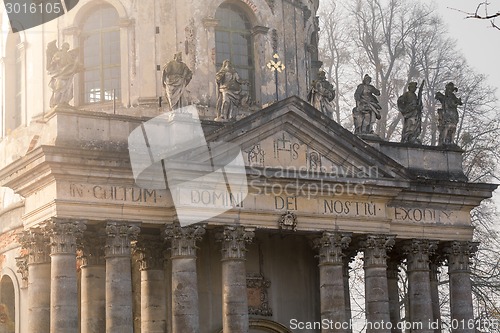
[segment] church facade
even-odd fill
[[[318,58],[318,0],[150,0],[81,0],[68,14],[29,30],[11,33],[5,8],[2,14],[1,64],[2,136],[0,147],[0,310],[7,316],[10,327],[3,331],[19,333],[162,332],[238,333],[251,332],[352,332],[351,318],[350,263],[356,255],[363,254],[367,332],[394,332],[401,319],[398,289],[398,266],[404,262],[408,270],[409,322],[423,324],[414,332],[439,332],[440,305],[436,275],[441,266],[448,265],[451,318],[460,324],[454,332],[472,333],[473,308],[469,261],[477,249],[469,212],[490,196],[496,185],[469,183],[462,170],[462,149],[385,142],[371,136],[358,137],[303,100],[321,65]],[[231,120],[216,121],[219,89],[215,76],[227,58],[241,77],[242,89],[248,101]],[[184,93],[189,104],[183,111],[169,110],[162,81],[165,65],[178,53],[193,75]],[[67,42],[80,66],[59,97],[50,69],[49,43],[60,53]],[[73,95],[69,104],[53,102],[69,91]],[[192,149],[181,149],[187,141]]]

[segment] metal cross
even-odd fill
[[[272,60],[271,60],[267,63],[267,67],[272,71],[274,71],[275,75],[276,95],[276,101],[280,100],[279,99],[278,92],[278,72],[281,73],[285,68],[285,66],[279,58],[279,54],[275,53]]]

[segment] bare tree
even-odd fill
[[[469,12],[454,8],[450,8],[452,9],[463,13],[467,15],[466,18],[468,19],[472,19],[489,20],[492,27],[496,29],[500,30],[500,26],[495,22],[495,18],[499,17],[500,15],[500,10],[495,11],[497,12],[491,13],[488,8],[489,4],[491,3],[487,1],[483,1],[478,4],[475,11],[473,12]]]

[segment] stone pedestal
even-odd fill
[[[141,274],[141,332],[158,333],[166,332],[166,293],[164,267],[164,247],[163,243],[156,239],[142,238],[138,243],[136,249],[139,255],[139,259]]]
[[[106,326],[106,301],[105,297],[106,291],[106,274],[105,267],[104,250],[106,239],[104,231],[100,232],[96,232],[85,234],[83,242],[83,252],[81,270],[81,333],[105,332]]]
[[[389,308],[391,321],[392,325],[391,332],[394,333],[400,333],[403,331],[396,326],[401,320],[400,310],[399,295],[398,277],[400,260],[393,258],[391,258],[387,263],[388,294],[389,298]]]
[[[226,227],[219,236],[219,239],[222,243],[222,273],[223,307],[222,311],[223,319],[223,333],[248,333],[249,329],[249,323],[246,272],[245,261],[246,245],[249,244],[254,236],[254,232],[243,227],[239,226],[237,227]]]
[[[477,243],[467,242],[460,242],[456,241],[446,246],[444,250],[447,255],[448,265],[448,271],[450,283],[450,300],[451,320],[460,324],[458,328],[452,331],[455,333],[475,333],[474,327],[467,324],[474,319],[473,311],[472,294],[472,286],[470,276],[469,258],[477,251]]]
[[[108,223],[106,228],[107,238],[105,254],[106,264],[106,333],[133,333],[133,303],[131,273],[131,253],[130,242],[136,239],[139,232],[139,227],[132,225],[128,225],[116,223]]]
[[[20,240],[22,247],[26,250],[28,257],[28,318],[27,333],[45,333],[50,332],[50,312],[51,276],[49,239],[39,230],[25,231]]]
[[[322,328],[321,333],[338,332],[347,333],[349,325],[346,316],[346,295],[344,273],[344,255],[343,251],[347,248],[351,240],[351,235],[338,233],[324,232],[322,237],[315,240],[315,246],[319,251],[320,296],[321,320],[329,322],[342,323],[344,328],[338,329],[334,327]]]
[[[51,299],[50,332],[79,333],[79,318],[78,289],[76,271],[76,241],[81,235],[84,229],[84,225],[78,222],[56,219],[52,219],[45,227],[46,232],[50,237],[51,255]]]
[[[405,254],[407,255],[408,279],[408,290],[410,321],[412,323],[422,323],[422,328],[417,332],[426,333],[434,333],[429,323],[433,321],[433,314],[431,298],[430,269],[430,256],[434,253],[437,248],[437,242],[415,239],[406,243],[404,247]]]
[[[197,279],[196,256],[196,241],[200,240],[205,233],[205,229],[200,226],[190,226],[181,228],[179,224],[177,223],[171,225],[167,225],[165,232],[165,239],[171,242],[171,268],[172,272],[171,276],[172,286],[172,333],[178,333],[191,332],[196,333],[200,332],[199,321],[198,286]]]
[[[360,244],[364,251],[365,288],[366,313],[367,327],[367,333],[390,333],[391,330],[387,324],[391,321],[390,315],[388,290],[387,271],[387,252],[391,250],[395,242],[394,237],[390,236],[380,235],[376,236],[370,235]]]

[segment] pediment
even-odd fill
[[[246,118],[230,124],[207,136],[207,141],[224,141],[238,144],[241,148],[246,166],[251,167],[297,171],[300,175],[308,173],[320,175],[328,175],[340,178],[379,178],[405,180],[409,179],[409,174],[405,168],[321,113],[298,97],[292,97],[257,112]]]

